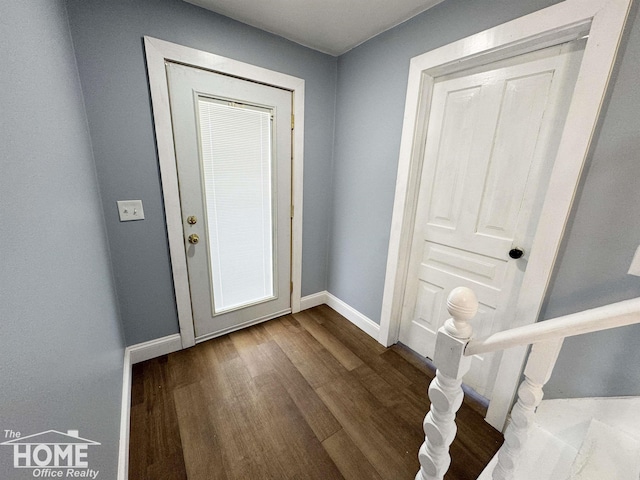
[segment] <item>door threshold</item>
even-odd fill
[[[194,339],[196,344],[231,333],[241,329],[283,316],[291,313],[293,311],[289,308],[284,310],[262,317],[255,319],[214,332],[199,336]]]

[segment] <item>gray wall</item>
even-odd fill
[[[596,138],[591,162],[581,189],[565,243],[556,269],[556,273],[542,318],[547,319],[586,309],[640,296],[640,277],[626,274],[640,239],[640,217],[638,210],[640,203],[640,84],[640,14],[637,4],[632,13],[615,74],[615,79],[600,131]],[[547,398],[581,397],[607,395],[640,395],[640,347],[640,324],[566,340],[554,374],[545,390]]]
[[[409,62],[411,57],[555,3],[551,1],[447,0],[429,11],[371,40],[339,58],[334,169],[334,184],[329,263],[328,291],[379,323]],[[633,28],[626,44],[610,103],[605,112],[603,126],[597,137],[592,163],[586,173],[552,286],[548,294],[543,319],[640,295],[640,278],[628,276],[626,272],[640,237],[637,207],[640,203],[640,190],[637,186],[640,175],[640,139],[637,114],[640,110],[640,20],[631,18]],[[549,397],[618,394],[640,394],[640,381],[636,367],[640,362],[640,353],[636,347],[640,341],[640,327],[635,326],[603,334],[568,340],[547,393]]]
[[[306,79],[303,265],[302,294],[306,295],[326,289],[326,275],[335,92],[337,63],[336,59],[178,0],[68,0],[68,7],[72,33],[93,143],[122,317],[127,344],[134,344],[178,332],[178,327],[168,250],[142,40],[146,35],[226,56]],[[123,199],[143,199],[145,221],[119,223],[115,201]]]
[[[77,429],[81,436],[102,443],[89,449],[89,466],[100,471],[100,478],[116,478],[124,343],[118,317],[103,218],[89,136],[64,4],[61,0],[30,0],[25,2],[3,2],[0,8],[0,138],[0,271],[0,442],[5,442],[4,429],[20,431],[23,436],[51,429],[62,431]],[[0,478],[13,479],[32,478],[31,472],[13,470],[12,448],[0,446]]]

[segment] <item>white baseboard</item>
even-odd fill
[[[130,353],[131,365],[135,364],[170,353],[183,349],[180,334],[174,334],[168,336],[141,343],[127,347],[127,351]]]
[[[327,292],[327,299],[326,304],[338,312],[376,340],[379,341],[380,326],[372,320],[332,294]]]
[[[137,363],[180,350],[182,346],[180,334],[175,334],[169,336],[142,343],[127,347],[124,354],[122,394],[118,470],[117,476],[118,480],[128,480],[129,442],[130,419],[132,376],[132,365]]]
[[[180,333],[169,336],[138,344],[127,347],[124,352],[123,377],[121,408],[120,431],[119,452],[117,480],[128,480],[129,444],[130,420],[132,377],[132,365],[147,360],[182,349]]]
[[[322,305],[327,303],[327,299],[328,291],[324,291],[309,295],[301,298],[300,306],[302,311],[303,310],[309,309],[317,306]]]
[[[307,296],[301,298],[301,308],[302,310],[314,307],[322,304],[326,304],[335,310],[377,341],[379,342],[380,326],[372,320],[332,294],[325,291]]]
[[[120,427],[119,456],[118,463],[117,480],[128,480],[129,443],[130,421],[131,394],[132,382],[132,366],[130,353],[130,349],[126,347],[124,355],[123,376]]]

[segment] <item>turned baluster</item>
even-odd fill
[[[469,322],[476,314],[478,307],[478,302],[473,291],[465,287],[458,287],[451,292],[447,300],[447,309],[452,318],[448,319],[443,327],[438,330],[434,359],[434,363],[437,368],[436,376],[429,386],[430,410],[423,422],[425,438],[418,455],[421,467],[414,480],[442,480],[451,462],[449,448],[455,437],[457,429],[455,422],[455,415],[462,403],[464,395],[461,386],[463,375],[470,369],[471,357],[464,357],[464,350],[473,332]]]
[[[543,399],[543,387],[550,378],[563,342],[562,338],[538,343],[533,345],[526,365],[524,374],[525,378],[518,389],[518,400],[511,413],[511,421],[504,435],[505,441],[498,455],[498,462],[493,472],[492,480],[513,480],[517,462],[525,445],[534,422],[535,411]]]

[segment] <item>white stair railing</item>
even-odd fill
[[[550,378],[565,337],[628,325],[640,322],[640,298],[629,300],[542,322],[497,333],[481,340],[471,339],[472,329],[469,323],[477,311],[478,303],[473,291],[465,287],[458,287],[451,292],[447,301],[447,307],[451,317],[438,332],[434,358],[434,363],[437,369],[436,376],[428,388],[431,407],[423,423],[425,439],[419,451],[420,469],[414,480],[442,480],[450,465],[449,448],[456,435],[455,415],[463,401],[462,378],[469,369],[472,355],[497,351],[520,345],[533,345],[524,372],[524,379],[518,390],[518,399],[511,413],[511,421],[505,433],[505,442],[499,452],[497,465],[493,472],[493,480],[512,480],[518,458],[523,450],[534,420],[535,411],[543,396],[543,387]]]
[[[511,422],[504,435],[505,441],[498,454],[498,463],[493,472],[493,480],[511,480],[513,476],[518,458],[523,450],[530,431],[534,423],[535,412],[543,397],[543,387],[549,379],[563,343],[563,338],[534,344],[530,353],[524,373],[525,378],[518,389],[518,399],[511,412]]]

